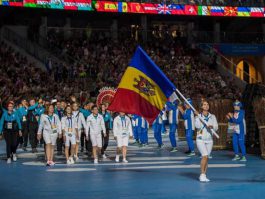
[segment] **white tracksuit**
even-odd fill
[[[61,121],[62,129],[66,138],[65,142],[65,146],[69,147],[70,145],[70,143],[74,145],[75,145],[77,140],[76,139],[76,135],[78,127],[76,119],[74,115],[73,115],[69,117],[66,116],[62,117]]]
[[[89,133],[90,134],[90,138],[92,143],[92,146],[95,146],[102,147],[102,131],[104,135],[105,134],[106,134],[105,122],[104,121],[103,116],[99,114],[96,116],[95,116],[92,114],[87,117],[86,126],[86,134],[87,138]]]
[[[132,124],[130,118],[127,116],[125,116],[123,120],[121,117],[122,116],[116,116],[113,122],[113,129],[114,137],[118,138],[117,139],[117,146],[120,147],[124,146],[128,146],[129,140],[129,136],[133,136],[132,128]]]
[[[195,126],[197,130],[196,142],[198,150],[199,150],[202,156],[206,156],[210,154],[212,150],[213,144],[213,140],[211,131],[205,127],[205,126],[199,118],[198,115],[195,119]],[[209,126],[213,126],[213,130],[216,131],[218,130],[218,124],[215,115],[209,113],[208,116],[204,116],[203,114],[200,114],[200,117],[204,120],[208,127]]]
[[[42,134],[43,132],[43,138],[46,144],[51,144],[55,146],[58,135],[62,133],[61,128],[61,123],[59,118],[58,115],[54,114],[50,118],[48,115],[44,114],[42,114],[40,120],[40,122],[38,130],[38,134]]]
[[[75,141],[79,143],[80,141],[81,136],[82,128],[84,128],[86,132],[86,121],[84,116],[83,113],[82,113],[79,111],[73,111],[73,114],[77,122],[78,134],[79,135],[77,140]]]

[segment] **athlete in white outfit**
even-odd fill
[[[78,134],[78,136],[76,140],[75,152],[74,156],[76,161],[78,161],[79,160],[78,155],[80,139],[81,139],[81,134],[83,129],[86,129],[86,123],[84,115],[79,111],[79,107],[77,103],[73,103],[72,105],[73,115],[75,118],[77,122]]]
[[[76,119],[72,112],[71,106],[67,106],[65,110],[65,115],[67,116],[62,117],[61,124],[62,122],[62,129],[65,146],[65,153],[67,164],[74,164],[74,160],[73,157],[75,153],[76,141],[78,140],[79,136],[78,131],[78,127]],[[69,155],[69,148],[71,142],[71,149],[70,158]]]
[[[127,151],[127,147],[129,142],[129,138],[132,138],[133,134],[132,129],[132,125],[131,121],[129,117],[125,115],[126,114],[122,112],[121,111],[119,115],[115,117],[113,124],[113,128],[114,138],[117,142],[117,152],[115,161],[118,162],[119,162],[119,155],[121,150],[122,150],[123,160],[124,163],[128,163],[127,158],[126,160]]]
[[[60,120],[58,116],[59,115],[54,114],[54,106],[52,105],[46,106],[45,113],[41,115],[40,122],[38,130],[38,140],[40,141],[42,135],[43,133],[43,138],[45,142],[46,145],[45,150],[46,148],[47,166],[52,166],[56,164],[53,162],[54,150],[54,146],[55,146],[58,135],[59,135],[60,139],[62,137],[61,124]]]
[[[198,114],[196,115],[198,115],[195,119],[195,126],[197,130],[196,142],[197,146],[198,149],[201,154],[202,157],[201,162],[201,173],[199,179],[202,182],[209,182],[210,180],[206,177],[206,173],[208,165],[208,157],[211,153],[213,145],[213,140],[212,136],[213,136],[211,131],[217,131],[218,129],[218,124],[215,115],[209,113],[209,103],[206,101],[202,101],[201,106],[202,109],[202,113]],[[206,125],[201,121],[203,120],[206,124]]]
[[[93,105],[91,111],[93,112],[87,118],[86,124],[87,128],[86,129],[86,138],[88,141],[89,137],[89,133],[93,148],[93,152],[94,162],[96,165],[98,162],[98,154],[101,154],[102,142],[102,130],[103,132],[104,138],[106,135],[106,130],[104,120],[102,115],[98,114],[98,109],[96,105]]]

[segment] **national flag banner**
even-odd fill
[[[64,0],[64,9],[67,10],[77,10],[77,8],[75,0]]]
[[[1,5],[5,6],[9,6],[9,0],[2,0],[2,4]]]
[[[102,1],[97,1],[97,3],[95,5],[95,9],[100,12],[118,12],[118,2]]]
[[[143,6],[144,13],[153,14],[158,14],[158,6],[159,4],[146,3],[142,3],[142,8]]]
[[[238,15],[236,16],[245,17],[249,17],[250,16],[250,12],[251,8],[249,7],[238,7],[238,13],[237,11]]]
[[[198,15],[198,7],[193,5],[185,5],[185,15]]]
[[[92,0],[76,0],[76,5],[79,11],[80,10],[85,10],[90,11],[94,10],[92,8]]]
[[[174,85],[165,75],[160,69],[151,59],[141,47],[138,47],[123,76],[118,86],[117,90],[108,110],[115,112],[124,112],[128,114],[136,114],[144,117],[151,125],[160,112],[164,107],[168,99],[173,99],[170,97],[175,96],[175,92],[176,88]]]
[[[264,17],[264,8],[262,7],[251,7],[250,16],[253,17]]]
[[[237,16],[237,7],[225,7],[224,10],[224,16]]]
[[[163,3],[161,3],[157,5],[157,10],[158,14],[171,14],[171,9],[170,5],[167,5]]]
[[[211,7],[209,6],[198,6],[198,15],[206,16],[210,16],[210,11]]]
[[[50,4],[51,0],[38,0],[36,1],[37,3],[37,7],[40,8],[50,8]]]
[[[224,16],[224,7],[218,6],[211,6],[210,9],[210,15],[213,16]]]
[[[118,12],[124,12],[122,13],[128,12],[128,6],[127,2],[118,2]]]
[[[64,9],[64,0],[51,0],[50,3],[50,7],[53,9]]]
[[[24,7],[37,7],[37,0],[24,0],[23,3]]]
[[[23,0],[9,0],[9,6],[23,7]]]
[[[144,11],[143,7],[141,3],[137,3],[129,2],[127,3],[128,7],[128,12],[133,13],[144,13]]]

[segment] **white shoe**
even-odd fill
[[[76,155],[74,155],[74,158],[76,162],[79,161],[79,157]]]
[[[209,182],[211,180],[207,179],[207,178],[205,174],[201,174],[199,178],[200,182]]]
[[[119,161],[119,155],[116,155],[115,161],[118,163]]]
[[[107,159],[107,157],[104,153],[102,156],[103,159]]]
[[[67,161],[67,165],[71,165],[72,163],[69,158]]]
[[[98,164],[98,159],[94,159],[94,164]]]
[[[127,163],[129,162],[125,159],[123,159],[123,163]]]
[[[7,160],[7,164],[10,164],[11,162],[11,158],[8,158]]]
[[[16,154],[13,154],[13,161],[16,162],[17,160],[17,158]]]
[[[70,157],[69,159],[72,165],[73,164],[75,163],[75,162],[73,158],[74,157]]]

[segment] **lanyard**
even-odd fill
[[[51,126],[52,126],[52,118],[51,120],[49,116],[48,115],[48,120]],[[53,123],[55,126],[55,117],[52,116],[52,117],[54,121],[54,123]]]
[[[126,127],[126,118],[124,117],[125,118],[120,117],[121,119],[122,124],[122,128],[125,129]]]
[[[71,128],[72,128],[72,117],[68,118],[70,117],[67,117],[68,123],[68,127]]]

